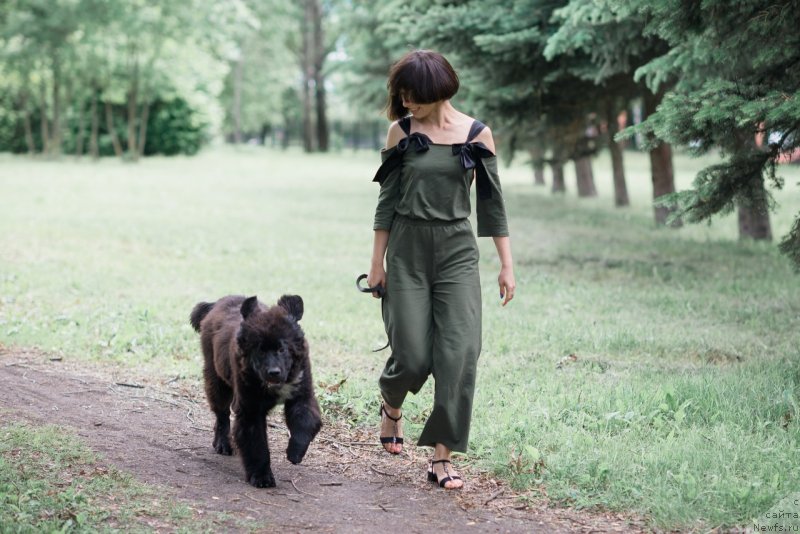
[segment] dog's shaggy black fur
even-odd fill
[[[216,416],[213,445],[217,453],[232,455],[231,437],[241,457],[247,482],[256,487],[275,487],[275,481],[271,470],[266,428],[266,414],[278,404],[283,403],[286,421],[290,434],[286,457],[294,464],[300,463],[313,439],[321,428],[320,410],[313,391],[308,345],[298,322],[303,316],[303,302],[300,296],[284,295],[275,306],[268,307],[258,302],[257,297],[227,296],[213,303],[200,302],[194,308],[190,317],[191,325],[200,333],[204,364],[205,390],[210,407]],[[231,411],[234,415],[232,433],[230,419]]]

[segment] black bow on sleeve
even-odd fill
[[[478,164],[479,159],[495,156],[493,152],[481,142],[470,142],[472,143],[454,144],[452,148],[453,155],[458,155],[464,170],[475,169],[476,175],[476,188],[479,198],[483,200],[492,199],[492,189],[490,180],[484,164]]]

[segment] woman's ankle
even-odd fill
[[[442,444],[435,444],[434,449],[433,459],[437,461],[440,460],[450,460],[452,452],[449,448]]]
[[[399,417],[402,413],[402,408],[396,408],[392,407],[389,403],[384,400],[383,405],[384,411],[389,415],[394,418]]]

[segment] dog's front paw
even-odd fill
[[[288,460],[294,464],[300,464],[307,451],[309,444],[307,443],[303,444],[290,438],[289,444],[286,451]]]
[[[214,449],[218,454],[227,455],[233,455],[233,450],[229,440],[226,438],[222,438],[218,437],[214,439],[213,445]]]
[[[273,475],[270,469],[266,469],[264,472],[256,473],[251,474],[247,476],[247,482],[253,486],[259,488],[276,487],[276,483],[274,479]]]

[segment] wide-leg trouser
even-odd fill
[[[387,250],[387,291],[384,301],[384,320],[392,352],[379,381],[382,396],[391,407],[400,408],[408,392],[417,393],[432,373],[435,381],[433,410],[418,440],[418,445],[431,446],[440,443],[455,451],[465,452],[467,448],[478,357],[481,349],[481,298],[478,265],[479,253],[471,225],[466,219],[453,222],[425,221],[396,216],[391,228]]]

